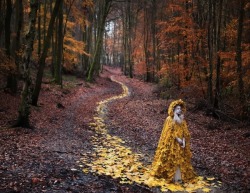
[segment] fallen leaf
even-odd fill
[[[203,188],[202,191],[206,192],[210,192],[212,190],[208,188]]]

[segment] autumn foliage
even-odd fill
[[[250,42],[248,34],[249,30],[249,3],[246,1],[204,1],[200,0],[190,1],[183,0],[173,1],[155,1],[137,1],[129,5],[125,3],[119,7],[125,18],[121,24],[119,20],[115,21],[115,25],[121,25],[124,32],[121,42],[125,43],[120,54],[124,59],[122,61],[124,73],[129,74],[131,70],[136,76],[148,81],[155,82],[159,82],[164,92],[169,88],[173,87],[179,89],[183,89],[193,87],[194,91],[200,96],[208,101],[209,107],[217,109],[224,109],[224,105],[235,103],[240,106],[236,113],[240,117],[249,114],[249,83],[249,65],[250,55],[249,50]],[[111,39],[109,45],[112,46],[114,38],[119,40],[119,37],[107,36],[106,39]],[[110,50],[105,53],[109,55]],[[111,17],[115,17],[115,13]]]

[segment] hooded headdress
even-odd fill
[[[168,115],[172,117],[174,116],[174,110],[176,106],[181,106],[182,108],[183,113],[187,112],[186,111],[186,106],[185,102],[180,99],[178,100],[176,100],[171,103],[168,109]]]

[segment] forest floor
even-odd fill
[[[104,120],[109,134],[121,138],[127,147],[131,148],[133,152],[144,155],[143,163],[151,164],[161,132],[163,123],[167,115],[167,108],[172,100],[163,100],[158,97],[156,85],[142,82],[135,79],[129,79],[121,75],[120,71],[116,69],[105,68],[100,77],[96,79],[96,83],[87,83],[79,79],[73,82],[69,80],[64,82],[64,88],[50,84],[43,84],[38,107],[31,107],[31,124],[34,129],[20,128],[10,128],[17,116],[18,105],[20,98],[12,95],[2,89],[0,91],[0,193],[56,192],[61,193],[68,192],[77,193],[81,192],[106,193],[122,192],[127,193],[135,193],[160,192],[159,189],[150,188],[136,183],[128,184],[121,184],[118,179],[114,179],[107,175],[102,175],[91,172],[83,172],[81,160],[84,156],[93,153],[93,137],[96,133],[90,126],[94,119],[98,102],[122,93],[121,85],[110,80],[111,75],[124,84],[129,88],[129,96],[109,102]],[[197,108],[197,104],[193,98],[185,97],[188,111],[186,117],[191,135],[191,145],[193,156],[193,165],[198,175],[212,177],[223,182],[221,187],[212,192],[250,192],[250,156],[249,150],[250,144],[249,129],[249,123],[232,123],[219,120],[207,115],[201,108]],[[185,90],[177,97],[185,95]]]

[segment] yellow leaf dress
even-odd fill
[[[181,124],[177,124],[173,119],[174,115],[174,108],[179,105],[180,105],[185,113],[186,110],[185,103],[181,100],[176,100],[170,104],[168,111],[169,115],[165,121],[161,135],[152,165],[152,170],[150,174],[158,178],[164,178],[168,182],[173,182],[173,179],[178,166],[181,172],[181,180],[184,182],[190,181],[195,178],[196,175],[191,164],[191,160],[190,141],[190,134],[188,130],[186,121],[184,119]],[[180,144],[176,141],[176,137],[185,138],[186,145],[183,149]]]

